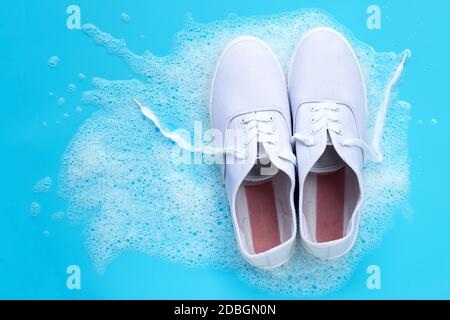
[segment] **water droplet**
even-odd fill
[[[78,74],[78,78],[79,80],[83,80],[87,77],[82,73],[81,72]]]
[[[48,230],[44,230],[42,233],[44,237],[49,237],[50,233]]]
[[[54,96],[54,92],[50,91],[52,92],[50,92],[47,94],[51,97]]]
[[[432,125],[436,125],[438,122],[438,120],[433,118],[433,120],[432,118],[430,122],[431,124]]]
[[[59,61],[59,57],[57,56],[53,56],[48,59],[48,65],[52,68],[56,67],[58,65]]]
[[[65,119],[69,118],[69,114],[68,113],[64,113],[63,116]]]
[[[77,88],[76,87],[73,83],[72,83],[68,85],[68,91],[71,92],[75,92]]]
[[[122,22],[127,23],[130,21],[130,16],[126,13],[125,12],[121,14],[121,18]]]
[[[418,125],[422,125],[423,124],[423,120],[418,120],[417,123]]]
[[[65,103],[65,98],[61,97],[57,100],[57,105],[59,106],[63,106]]]
[[[75,109],[76,112],[82,112],[82,108],[79,106],[78,105]]]
[[[48,125],[48,124],[45,120],[43,123],[42,121],[42,126],[45,127],[49,126]]]

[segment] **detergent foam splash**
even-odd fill
[[[233,17],[207,24],[196,23],[189,16],[183,30],[177,33],[173,50],[166,57],[158,57],[149,52],[139,55],[128,49],[125,41],[119,40],[90,24],[83,26],[85,34],[111,54],[118,56],[135,75],[135,79],[110,81],[99,78],[93,79],[93,90],[83,93],[83,102],[101,107],[80,128],[65,152],[60,177],[60,193],[68,202],[69,220],[84,225],[87,249],[95,267],[101,270],[115,257],[125,250],[133,250],[162,257],[187,266],[221,268],[234,271],[254,286],[276,293],[299,295],[323,294],[337,289],[348,280],[357,264],[367,251],[379,243],[396,210],[405,207],[409,188],[409,172],[407,134],[410,105],[397,99],[395,92],[388,98],[389,108],[386,113],[384,132],[379,142],[384,158],[382,164],[368,164],[364,173],[365,193],[360,234],[353,250],[343,258],[333,261],[322,261],[309,256],[299,244],[289,263],[273,271],[260,271],[249,266],[240,256],[236,246],[225,190],[220,172],[213,164],[175,164],[170,159],[177,146],[141,114],[135,103],[135,99],[150,109],[166,131],[182,128],[192,133],[194,121],[202,123],[204,129],[209,128],[208,102],[210,85],[216,63],[222,50],[231,39],[244,35],[253,35],[266,41],[273,48],[286,72],[295,45],[304,33],[314,27],[325,26],[335,28],[349,39],[359,58],[366,80],[369,109],[369,139],[376,132],[377,114],[386,97],[386,92],[404,56],[403,54],[379,53],[356,39],[327,13],[315,10],[302,10],[278,15],[245,18]]]

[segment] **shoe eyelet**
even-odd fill
[[[309,108],[310,112],[315,112],[316,110],[314,106],[310,106]]]
[[[336,112],[340,112],[341,111],[340,107],[337,107],[333,110]]]
[[[339,130],[338,133],[338,135],[342,136],[343,134],[342,130]]]
[[[315,122],[316,124],[316,119],[315,118],[311,118],[310,121],[310,122],[314,124]]]
[[[317,131],[316,131],[312,129],[310,130],[310,134],[315,136],[316,134],[317,136]]]
[[[270,116],[269,119],[271,121],[273,121],[273,116]]]
[[[241,125],[245,124],[245,119],[243,118],[242,117],[240,121]]]

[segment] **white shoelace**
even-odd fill
[[[310,121],[313,128],[309,135],[298,133],[294,134],[292,138],[292,142],[298,141],[307,146],[313,146],[317,145],[318,141],[310,137],[310,135],[315,136],[324,128],[335,133],[340,136],[344,135],[340,125],[341,121],[338,114],[341,112],[341,106],[332,102],[323,102],[321,103],[316,103],[310,106],[310,110],[313,115]],[[350,139],[341,140],[340,143],[342,147],[358,147],[363,150],[363,154],[368,158],[376,162],[380,162],[382,158],[380,158],[374,148],[368,145],[364,140],[355,138],[348,138]]]
[[[256,139],[257,144],[262,143],[265,148],[266,153],[270,156],[271,153],[280,158],[288,161],[295,165],[296,165],[296,158],[291,150],[277,150],[277,135],[275,130],[271,124],[273,121],[273,117],[269,115],[258,112],[256,113],[252,113],[248,115],[241,118],[241,123],[244,127],[244,133],[248,140],[244,144],[244,148],[247,150],[249,144],[255,139]]]
[[[202,146],[196,147],[192,145],[178,134],[165,130],[156,116],[151,110],[143,105],[136,99],[133,100],[139,108],[142,114],[147,118],[151,120],[164,136],[177,144],[181,148],[194,153],[201,153],[211,155],[227,154],[232,155],[241,160],[246,160],[248,157],[247,153],[248,145],[256,138],[258,143],[263,143],[263,145],[273,146],[265,149],[268,155],[272,152],[278,157],[289,161],[295,165],[296,163],[296,156],[291,152],[285,152],[271,151],[271,150],[277,149],[272,147],[277,144],[276,133],[274,129],[270,124],[273,120],[271,116],[254,113],[242,118],[241,119],[241,124],[244,125],[244,132],[246,135],[246,140],[243,146],[244,151],[232,148],[218,148],[210,146]]]
[[[235,156],[240,159],[245,159],[246,155],[237,150],[233,149],[217,148],[210,146],[202,146],[196,147],[192,145],[187,141],[176,133],[165,130],[162,126],[159,120],[153,112],[148,108],[144,106],[136,99],[133,100],[139,108],[142,114],[147,118],[152,121],[162,134],[165,137],[176,143],[180,147],[183,149],[193,153],[201,153],[210,155],[225,154],[231,154]]]
[[[372,145],[369,145],[365,140],[357,138],[350,138],[340,141],[341,146],[346,147],[357,147],[361,149],[365,158],[377,163],[382,162],[383,158],[383,155],[380,150],[380,143],[384,128],[384,125],[392,89],[399,79],[403,71],[404,65],[407,59],[410,55],[410,51],[408,49],[404,54],[403,58],[400,64],[397,68],[393,76],[386,89],[383,102],[379,109],[375,126]],[[334,132],[339,135],[344,134],[340,126],[341,122],[336,114],[341,111],[341,107],[335,103],[331,102],[324,102],[322,103],[317,103],[310,107],[311,112],[315,115],[310,120],[314,127],[310,134],[315,135],[324,128]],[[297,133],[292,136],[292,142],[298,141],[307,146],[313,146],[318,142],[309,136],[303,134]]]

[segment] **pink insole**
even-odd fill
[[[253,246],[255,253],[259,253],[267,251],[281,244],[275,200],[272,182],[267,182],[259,185],[249,185],[245,186],[245,191],[247,199],[248,208]]]
[[[336,240],[343,237],[345,189],[345,168],[343,168],[333,173],[317,175],[316,204],[316,237],[318,242],[326,242]]]

